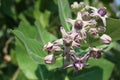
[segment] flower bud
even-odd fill
[[[76,20],[74,24],[75,29],[79,29],[78,30],[83,28],[83,22],[80,20]]]
[[[53,46],[54,55],[59,55],[62,50],[61,47],[57,46]]]
[[[112,40],[111,37],[105,34],[103,34],[100,38],[102,42],[107,44],[111,43]]]
[[[78,2],[74,2],[71,6],[72,9],[78,9],[79,7],[79,6]]]
[[[55,56],[52,54],[48,55],[44,58],[45,63],[47,64],[51,64],[55,62]]]
[[[89,13],[87,12],[83,12],[82,14],[82,18],[85,22],[86,21],[90,20],[91,17]]]
[[[101,53],[103,51],[101,49],[93,48],[89,51],[90,58],[91,57],[96,58],[97,59],[101,57]]]
[[[44,49],[42,49],[49,52],[47,53],[51,53],[51,52],[53,48],[53,44],[49,42],[45,45],[44,44]]]
[[[97,23],[95,20],[91,20],[90,22],[89,20],[88,26],[93,27],[94,27],[98,24]]]
[[[102,15],[100,16],[105,16],[107,12],[105,8],[101,8],[98,10],[98,14]]]
[[[79,8],[85,8],[85,6],[84,2],[80,2],[79,4]]]
[[[99,32],[105,32],[106,30],[107,29],[103,26],[99,26],[98,29]]]
[[[98,38],[99,37],[98,32],[99,31],[95,28],[90,28],[88,32],[89,34],[95,38]]]

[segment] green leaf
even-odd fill
[[[70,9],[69,5],[68,0],[58,0],[58,2],[59,14],[62,25],[65,29],[65,30],[70,31],[70,27],[68,23],[66,22],[66,18],[71,18],[71,16],[72,18]]]
[[[21,42],[25,47],[27,51],[27,52],[34,61],[41,64],[44,64],[44,58],[46,54],[43,50],[43,46],[41,46],[41,44],[34,39],[30,39],[25,36],[21,31],[17,30],[13,30],[13,32],[16,36]]]
[[[50,42],[56,39],[56,37],[45,30],[41,25],[39,21],[36,21],[35,23],[39,36],[40,40],[43,45],[47,43],[48,42]]]
[[[49,24],[50,13],[51,15],[50,11],[45,10],[44,12],[40,11],[41,2],[43,1],[39,0],[35,2],[33,14],[34,14],[34,18],[39,21],[40,21],[40,22],[42,26],[42,27],[46,27],[50,25]]]
[[[37,34],[35,27],[30,25],[28,22],[29,21],[23,20],[25,21],[21,21],[18,27],[19,32],[20,31],[27,37],[34,39],[36,38],[36,34]]]
[[[38,79],[35,72],[37,69],[38,64],[37,64],[28,56],[26,51],[23,45],[17,40],[16,43],[16,50],[15,48],[16,57],[18,64],[20,68],[28,79]]]
[[[120,35],[119,37],[120,31],[120,20],[119,19],[115,19],[109,18],[107,20],[107,24],[106,29],[107,27],[106,32],[106,34],[110,35],[113,40],[113,41],[120,40]]]
[[[48,80],[52,75],[53,77],[53,73],[55,72],[51,71],[51,72],[47,70],[47,68],[45,66],[41,65],[39,65],[32,60],[27,53],[24,47],[20,42],[18,39],[16,42],[16,47],[15,52],[16,50],[16,56],[18,64],[20,68],[23,72],[26,77],[30,80],[46,80],[47,79]]]
[[[30,80],[28,79],[27,78],[21,70],[19,70],[19,73],[16,80]]]
[[[97,60],[91,58],[89,61],[89,65],[90,63],[89,67],[84,69],[80,71],[75,75],[72,74],[74,73],[70,73],[69,76],[70,80],[109,80],[110,77],[114,66],[113,63],[110,62],[102,58]]]

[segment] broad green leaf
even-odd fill
[[[102,58],[97,60],[91,58],[88,62],[89,62],[90,66],[89,64],[89,67],[84,69],[80,71],[75,75],[72,74],[74,73],[69,74],[70,80],[109,80],[110,77],[114,66],[113,63],[110,62]]]
[[[30,80],[28,79],[27,78],[21,70],[19,70],[19,73],[16,80]]]
[[[45,66],[39,65],[32,60],[27,53],[24,47],[20,42],[18,39],[16,42],[16,47],[15,52],[16,50],[16,56],[18,64],[20,68],[26,77],[30,80],[44,80],[49,79],[48,76],[50,77],[53,75],[49,76],[50,75],[46,73],[48,73],[52,74],[51,73],[53,74],[53,72],[48,71]]]
[[[43,45],[47,43],[48,42],[50,42],[56,39],[56,37],[51,34],[44,29],[41,25],[39,21],[36,21],[35,23],[39,36],[40,40]]]
[[[70,27],[68,23],[66,22],[66,18],[71,18],[71,16],[72,18],[70,9],[69,5],[68,0],[58,0],[58,4],[59,12],[60,21],[61,21],[63,27],[68,31],[70,31]]]
[[[41,0],[39,0],[35,2],[34,9],[33,13],[36,20],[39,20],[42,26],[42,27],[46,27],[49,26],[49,21],[50,15],[50,11],[44,10],[46,11],[42,12],[40,10]]]
[[[120,20],[118,19],[108,18],[107,20],[107,24],[106,29],[107,27],[106,32],[106,34],[110,35],[113,40],[113,41],[120,40],[120,35],[119,37],[120,31]]]
[[[36,34],[37,34],[35,27],[30,25],[28,22],[29,21],[23,20],[25,21],[21,21],[18,27],[19,32],[20,31],[27,37],[34,39],[36,38]]]
[[[35,72],[37,69],[38,64],[37,64],[28,56],[26,51],[23,45],[17,40],[16,43],[16,50],[15,48],[16,57],[18,64],[20,68],[28,79],[38,79]]]
[[[44,60],[43,60],[46,54],[43,50],[43,48],[42,50],[43,46],[41,46],[41,44],[34,39],[30,39],[25,36],[21,31],[17,30],[13,30],[13,32],[16,36],[21,42],[25,47],[27,51],[27,52],[34,61],[41,64],[44,64]]]

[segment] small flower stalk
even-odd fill
[[[87,66],[89,66],[88,60],[91,58],[97,59],[101,58],[103,50],[102,48],[96,48],[98,47],[94,45],[94,46],[89,45],[87,50],[86,54],[82,55],[77,55],[75,49],[82,49],[82,43],[85,43],[87,46],[89,42],[87,41],[89,37],[90,37],[97,40],[100,39],[101,43],[104,44],[110,44],[112,42],[112,38],[106,34],[103,33],[106,31],[106,27],[104,27],[108,24],[106,23],[107,13],[106,8],[101,8],[97,9],[97,8],[90,6],[86,6],[83,2],[77,3],[79,2],[74,2],[71,6],[72,10],[74,10],[75,14],[77,11],[77,14],[76,19],[67,18],[66,21],[67,22],[72,25],[72,27],[71,31],[67,32],[66,31],[64,28],[65,27],[60,27],[60,31],[62,35],[62,38],[58,39],[51,43],[52,42],[49,42],[45,45],[43,50],[47,51],[48,53],[48,54],[44,59],[45,63],[48,64],[54,64],[56,61],[57,57],[63,57],[63,59],[65,59],[63,63],[64,63],[64,68],[68,68],[73,67],[75,71],[81,70],[82,69]],[[98,19],[102,20],[103,24],[99,25]],[[91,10],[91,12],[87,11],[90,10]],[[79,54],[81,54],[80,52]]]

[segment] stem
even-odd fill
[[[17,77],[20,71],[20,69],[18,67],[17,69],[13,76],[12,80],[17,80]]]

